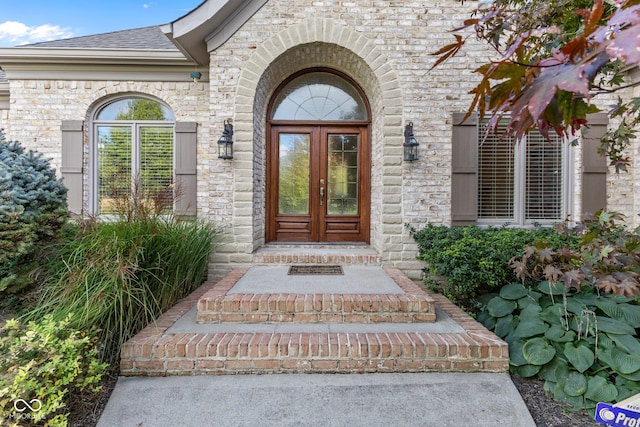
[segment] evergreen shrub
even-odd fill
[[[532,229],[497,227],[482,228],[475,226],[451,227],[428,224],[419,231],[411,230],[419,248],[418,259],[426,261],[427,265],[424,270],[427,275],[427,282],[437,290],[465,308],[471,310],[475,310],[476,300],[479,296],[492,291],[517,279],[509,264],[511,259],[522,254],[525,247],[541,242],[552,247],[557,247],[567,244],[575,244],[578,239],[570,234],[562,234],[550,228],[537,227]],[[436,281],[429,278],[433,275],[442,279]]]
[[[25,150],[19,142],[8,142],[0,129],[0,292],[19,293],[26,285],[20,276],[21,270],[32,263],[37,249],[49,243],[68,219],[66,198],[67,190],[58,178],[48,159],[43,158],[42,154]]]

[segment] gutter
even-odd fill
[[[0,65],[6,74],[7,80],[113,80],[154,81],[190,81],[190,74],[194,69],[194,62],[189,60],[178,50],[104,49],[16,47],[12,48],[0,48]],[[208,73],[204,73],[200,81],[208,81]]]
[[[191,63],[181,52],[173,50],[150,50],[128,49],[97,49],[75,48],[55,48],[13,47],[11,48],[0,48],[0,60],[3,70],[8,71],[6,65],[25,64],[25,63],[36,64],[72,63],[77,64],[132,64],[147,65],[151,64],[166,65]]]

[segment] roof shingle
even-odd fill
[[[131,49],[154,50],[178,50],[174,44],[164,34],[159,26],[151,26],[139,28],[119,31],[93,35],[43,42],[20,46],[20,47],[57,48],[75,48],[98,49]]]

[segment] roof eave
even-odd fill
[[[190,62],[180,51],[172,50],[113,49],[60,48],[59,48],[13,47],[9,48],[0,48],[0,64],[4,67],[12,64],[31,63],[40,63],[113,64],[139,64],[143,65],[156,64],[162,65],[181,64]]]
[[[199,5],[196,9],[173,22],[161,26],[162,30],[186,56],[192,59],[199,64],[207,64],[209,60],[209,53],[217,48],[227,40],[252,16],[269,0],[208,0]]]

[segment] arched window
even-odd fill
[[[283,88],[279,92],[273,104],[271,118],[273,120],[320,121],[347,121],[368,120],[367,109],[362,97],[352,84],[334,73],[320,71],[303,74],[293,79]]]
[[[140,200],[154,201],[157,208],[167,211],[172,210],[174,179],[174,115],[170,109],[157,101],[141,97],[127,97],[108,102],[97,110],[93,122],[94,130],[96,171],[95,178],[95,211],[99,214],[109,214],[118,212],[118,203],[133,197]]]

